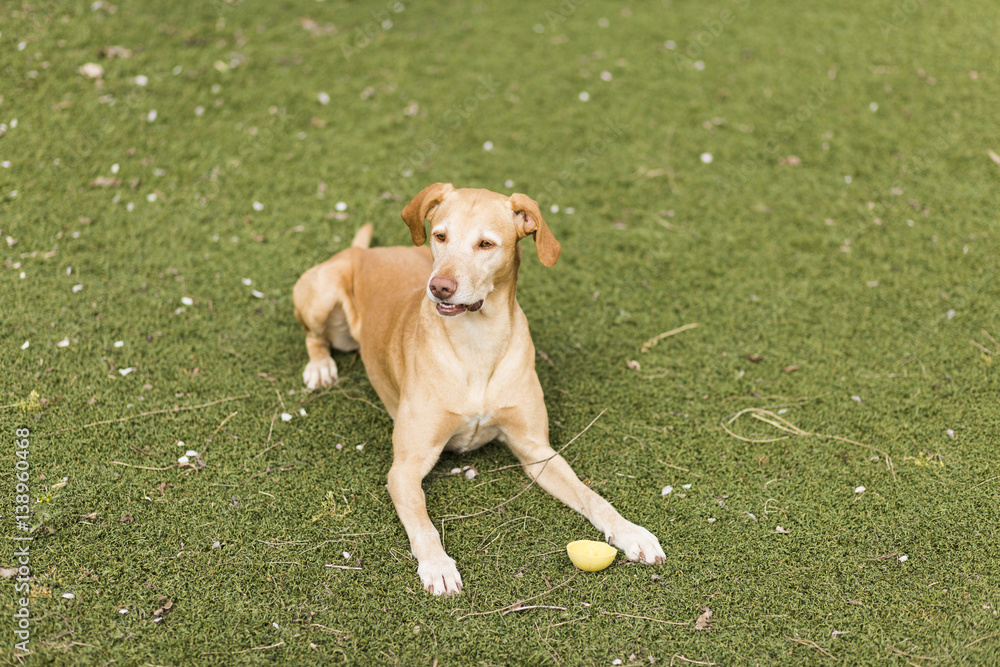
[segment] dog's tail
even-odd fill
[[[362,226],[356,233],[350,246],[360,248],[368,248],[370,245],[373,233],[373,225],[369,223]]]

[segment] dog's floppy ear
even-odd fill
[[[425,221],[431,213],[454,188],[451,183],[436,183],[426,187],[412,199],[410,203],[402,210],[401,217],[410,229],[414,245],[420,246],[426,242],[426,232]]]
[[[561,246],[549,229],[541,214],[538,204],[525,194],[515,193],[510,196],[511,207],[515,215],[519,238],[529,235],[533,235],[539,260],[547,267],[553,267],[561,253]]]

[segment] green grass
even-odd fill
[[[996,664],[1000,659],[1000,401],[999,167],[987,153],[1000,150],[997,18],[985,3],[862,2],[762,3],[737,1],[637,3],[573,2],[394,3],[124,2],[39,2],[0,2],[0,162],[0,226],[5,267],[0,275],[4,535],[21,535],[14,523],[15,428],[30,428],[30,480],[33,515],[30,664],[242,664],[556,665],[665,664]],[[385,489],[392,426],[354,355],[339,355],[342,380],[333,391],[311,395],[301,387],[304,341],[291,312],[291,288],[300,273],[346,245],[357,226],[373,221],[378,246],[410,241],[398,211],[417,191],[438,180],[538,198],[564,251],[553,270],[525,261],[518,296],[532,326],[556,447],[588,429],[564,452],[584,480],[663,542],[669,560],[655,569],[618,562],[600,574],[576,573],[563,552],[567,541],[599,537],[586,521],[534,488],[504,505],[527,484],[502,445],[444,459],[426,481],[428,505],[466,582],[461,596],[437,600],[421,591],[406,539]],[[722,424],[744,408],[767,408],[811,435],[755,444],[729,435]],[[0,657],[15,664],[15,580],[0,580]],[[744,413],[729,428],[753,441],[788,435]],[[651,337],[692,322],[698,325],[639,352]],[[199,451],[199,469],[175,465],[187,448]],[[90,61],[104,68],[99,82],[77,72]],[[472,481],[448,472],[466,464],[481,473]],[[713,611],[708,630],[693,629],[705,606]],[[502,613],[521,599],[544,608]],[[130,57],[101,56],[110,45],[128,48]],[[0,567],[17,565],[8,539]]]

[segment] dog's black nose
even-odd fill
[[[436,276],[431,279],[429,284],[429,288],[432,294],[437,298],[446,301],[453,296],[457,288],[457,282],[449,278]]]

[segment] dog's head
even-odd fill
[[[509,197],[483,189],[456,189],[449,183],[437,183],[423,189],[402,211],[402,217],[410,229],[414,245],[423,245],[427,240],[426,220],[430,222],[430,243],[434,261],[427,291],[439,314],[449,317],[479,310],[494,287],[515,278],[519,263],[518,242],[528,235],[534,236],[538,258],[546,267],[554,266],[562,248],[547,226],[535,201],[523,194],[516,193]]]

